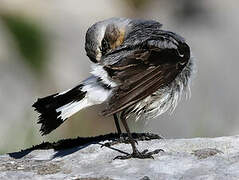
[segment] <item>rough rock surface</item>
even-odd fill
[[[0,179],[80,179],[85,180],[96,179],[106,179],[104,180],[115,179],[145,180],[176,179],[188,180],[195,179],[212,179],[233,180],[239,179],[239,136],[234,136],[230,137],[206,138],[182,139],[156,139],[148,141],[138,141],[138,147],[140,151],[146,149],[152,150],[160,148],[165,150],[154,156],[154,159],[140,159],[118,160],[112,160],[118,155],[123,155],[114,149],[121,150],[127,152],[131,152],[130,145],[121,143],[112,146],[113,149],[106,147],[100,147],[104,142],[94,139],[77,146],[69,148],[71,143],[76,144],[76,140],[69,140],[54,144],[44,143],[29,149],[18,152],[0,156]],[[60,146],[64,143],[68,146]]]

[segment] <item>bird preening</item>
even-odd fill
[[[168,31],[162,29],[162,25],[156,21],[150,20],[119,18],[112,18],[103,21],[97,22],[88,29],[85,40],[85,48],[87,55],[92,62],[92,69],[91,76],[72,89],[59,93],[54,94],[43,98],[39,98],[33,105],[36,111],[40,113],[38,122],[41,126],[40,130],[43,136],[48,134],[59,126],[70,117],[82,109],[97,104],[101,104],[105,107],[101,114],[105,116],[113,115],[119,135],[121,132],[118,119],[120,119],[128,135],[129,141],[133,150],[132,154],[125,156],[118,156],[122,159],[133,157],[136,158],[147,158],[152,157],[152,153],[144,151],[139,153],[135,142],[131,135],[127,122],[130,117],[147,119],[158,116],[163,113],[174,109],[179,101],[182,94],[189,88],[190,80],[193,69],[193,59],[191,56],[190,48],[183,38],[175,33]]]

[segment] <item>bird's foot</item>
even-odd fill
[[[126,155],[122,156],[117,156],[113,159],[116,160],[114,159],[119,159],[123,160],[132,158],[145,159],[149,158],[154,159],[153,155],[156,154],[161,153],[159,152],[164,152],[164,150],[162,149],[157,149],[153,151],[149,152],[148,151],[147,149],[141,152],[137,151],[136,151],[131,154]]]

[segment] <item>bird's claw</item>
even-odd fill
[[[119,159],[122,160],[128,159],[132,158],[145,159],[149,158],[154,159],[153,155],[156,154],[161,153],[159,152],[164,152],[164,150],[160,149],[155,150],[151,152],[148,152],[147,148],[146,150],[145,150],[141,152],[137,151],[131,154],[129,154],[122,156],[116,156],[113,160]]]

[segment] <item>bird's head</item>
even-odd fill
[[[126,29],[128,29],[128,26],[130,22],[130,19],[124,18],[113,18],[98,22],[91,26],[87,31],[85,39],[85,48],[87,55],[90,59],[92,62],[96,63],[100,61],[102,56],[103,56],[108,52],[113,50],[122,44],[125,38],[126,34]]]

